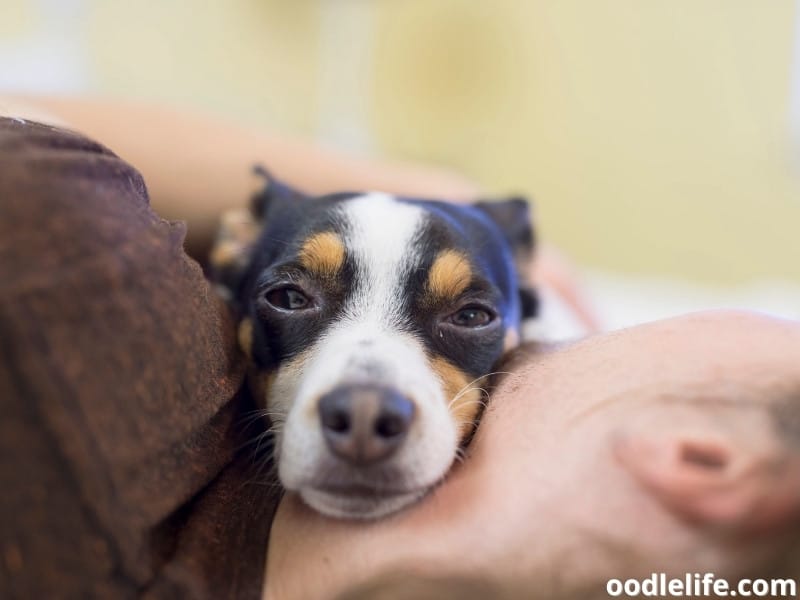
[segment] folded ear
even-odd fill
[[[538,296],[532,282],[533,261],[535,246],[535,233],[533,225],[531,206],[527,199],[520,197],[512,197],[504,200],[484,201],[477,202],[473,205],[486,214],[499,228],[511,248],[518,277],[523,321],[538,315],[539,302]]]
[[[615,456],[640,484],[677,515],[691,522],[727,530],[740,535],[757,535],[777,530],[800,518],[800,454],[784,447],[779,454],[756,454],[729,440],[679,435],[671,435],[660,439],[636,437],[619,440],[615,445]]]
[[[474,206],[488,215],[499,228],[512,248],[516,259],[518,253],[528,257],[533,251],[535,241],[530,204],[525,198],[519,197],[475,202]]]
[[[209,257],[210,276],[220,294],[230,303],[235,304],[245,274],[250,263],[254,246],[272,209],[277,205],[302,199],[305,195],[283,183],[274,177],[260,164],[253,168],[254,175],[258,178],[256,190],[251,198],[249,208],[233,209],[222,214],[216,240]]]
[[[300,200],[307,197],[303,193],[289,186],[275,177],[262,165],[254,165],[253,172],[260,180],[260,184],[257,188],[251,199],[250,210],[255,220],[264,221],[269,210],[273,205],[280,202]]]

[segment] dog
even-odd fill
[[[249,360],[251,387],[273,424],[275,439],[274,457],[281,485],[326,516],[355,519],[373,519],[387,515],[421,498],[443,479],[473,430],[485,400],[485,382],[502,356],[520,344],[522,322],[537,316],[537,296],[528,276],[535,243],[528,202],[522,198],[458,205],[434,200],[403,198],[383,193],[340,193],[315,198],[291,188],[260,169],[264,187],[254,195],[250,209],[226,214],[211,257],[212,277],[239,317],[239,343]]]

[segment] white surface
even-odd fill
[[[735,287],[714,287],[663,278],[635,277],[603,272],[584,272],[581,277],[581,286],[599,319],[602,330],[613,330],[693,312],[717,309],[738,309],[751,310],[782,318],[800,320],[800,284],[780,280],[755,282]],[[544,286],[539,288],[541,301],[540,318],[525,324],[523,328],[523,339],[555,342],[573,340],[582,337],[587,333],[572,311],[553,290]]]
[[[35,7],[42,16],[36,28],[19,36],[0,40],[0,87],[3,91],[32,92],[82,92],[89,86],[89,71],[90,59],[85,41],[86,6],[84,0],[38,0]],[[2,19],[2,7],[0,3],[0,19]]]
[[[728,308],[753,310],[781,317],[800,320],[800,285],[786,281],[760,281],[733,287],[713,287],[660,278],[639,278],[599,272],[589,272],[584,275],[584,283],[605,328],[616,329],[654,320],[702,310]]]

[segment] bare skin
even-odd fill
[[[800,570],[800,426],[800,324],[745,313],[725,312],[692,315],[604,335],[521,360],[495,394],[466,460],[428,499],[392,518],[368,524],[328,520],[310,511],[292,495],[286,497],[273,524],[264,598],[333,598],[386,572],[480,580],[516,596],[508,590],[534,592],[542,598],[587,597],[590,589],[603,598],[608,578],[644,577],[662,571],[674,576],[707,571],[732,579],[747,576],[795,576]]]

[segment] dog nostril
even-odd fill
[[[337,434],[344,434],[348,433],[352,426],[352,415],[351,398],[347,390],[337,389],[327,394],[320,399],[318,410],[322,426],[324,430]]]
[[[348,413],[343,411],[335,411],[323,415],[322,422],[325,428],[337,433],[346,433],[350,428],[350,417]]]
[[[393,437],[403,432],[405,428],[402,420],[394,416],[387,416],[383,417],[379,417],[375,424],[375,433],[382,437]]]
[[[396,393],[392,393],[383,398],[379,412],[375,420],[374,427],[374,433],[383,438],[391,438],[399,436],[406,433],[413,418],[414,410],[414,406],[412,402],[406,398]]]

